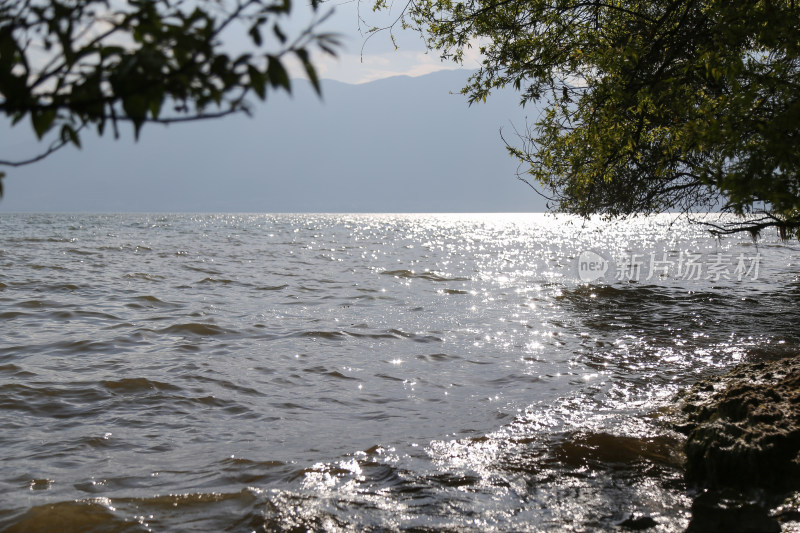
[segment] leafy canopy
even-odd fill
[[[0,111],[16,123],[27,118],[39,139],[53,129],[59,138],[45,153],[25,161],[0,161],[11,166],[30,163],[69,143],[80,147],[80,130],[92,124],[101,136],[109,124],[117,137],[119,122],[131,123],[137,136],[145,123],[168,123],[211,118],[248,110],[246,98],[253,94],[263,101],[270,89],[292,90],[284,61],[289,55],[300,61],[318,93],[319,82],[308,52],[314,47],[333,55],[339,46],[336,36],[314,31],[324,17],[317,17],[305,30],[290,38],[281,26],[292,10],[291,0],[0,0]],[[246,35],[245,51],[233,54],[230,42]],[[312,11],[316,11],[320,0],[312,0]]]
[[[520,91],[522,104],[535,103],[542,112],[537,121],[518,134],[522,142],[508,148],[522,162],[520,178],[550,198],[557,210],[588,216],[598,212],[612,217],[669,210],[704,211],[719,205],[725,210],[750,215],[746,223],[714,228],[721,232],[748,230],[754,232],[776,225],[783,235],[797,234],[800,227],[800,6],[790,0],[413,0],[404,8],[403,25],[420,30],[430,49],[439,50],[444,59],[462,61],[470,47],[479,49],[482,64],[463,91],[472,102],[484,100],[497,87],[512,86]],[[376,9],[388,8],[384,0],[377,0]]]

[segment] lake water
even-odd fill
[[[800,246],[767,235],[754,244],[749,237],[713,238],[702,228],[667,215],[613,223],[538,215],[0,215],[0,531],[587,531],[607,529],[633,514],[653,517],[656,531],[673,531],[688,525],[692,497],[679,468],[681,441],[658,419],[682,387],[741,362],[778,357],[800,351]]]

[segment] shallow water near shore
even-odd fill
[[[691,499],[681,475],[681,437],[664,428],[657,416],[683,387],[744,361],[771,359],[800,352],[800,246],[765,236],[755,245],[748,236],[715,240],[703,228],[667,215],[614,223],[535,215],[56,215],[0,214],[0,531],[251,531],[255,530],[584,531],[607,529],[633,515],[653,518],[653,531],[675,531],[689,524]],[[580,258],[605,257],[606,276],[587,282]]]

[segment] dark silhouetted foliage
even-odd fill
[[[121,122],[131,123],[137,137],[144,123],[169,123],[213,118],[248,110],[246,97],[254,95],[263,101],[270,90],[292,90],[284,62],[291,56],[300,62],[318,93],[320,84],[308,54],[313,47],[333,55],[339,46],[336,36],[314,31],[324,17],[317,16],[303,32],[290,37],[281,26],[292,10],[291,0],[0,0],[0,110],[15,123],[28,119],[38,138],[54,130],[58,138],[43,154],[25,161],[4,161],[0,164],[15,166],[37,161],[65,144],[81,145],[80,135],[85,127],[93,125],[101,136],[110,125],[116,136]],[[311,11],[317,12],[318,0],[312,0]],[[241,36],[246,36],[247,45],[241,47]]]

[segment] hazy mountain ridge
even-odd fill
[[[543,201],[514,177],[517,164],[507,154],[497,130],[525,120],[515,92],[499,93],[486,104],[468,106],[465,96],[457,94],[469,73],[462,71],[443,71],[416,78],[400,76],[354,86],[325,79],[321,101],[306,82],[296,79],[292,96],[272,92],[264,105],[258,105],[252,118],[241,116],[191,124],[145,127],[137,144],[125,125],[120,140],[85,138],[83,150],[66,149],[37,164],[9,170],[0,211],[238,211],[269,212],[428,212],[451,211],[543,211]],[[37,149],[24,125],[2,129],[3,145],[18,153],[3,154],[5,158],[20,157]]]

